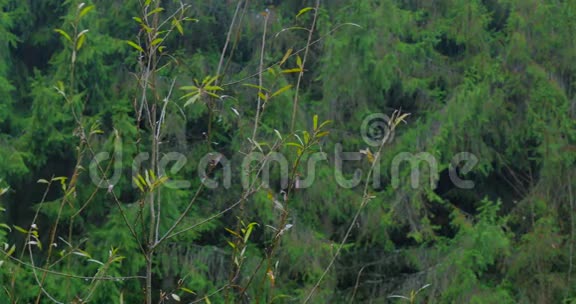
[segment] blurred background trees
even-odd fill
[[[281,73],[298,65],[295,55],[262,74],[261,88],[258,75],[263,31],[266,26],[265,69],[280,61],[290,48],[295,52],[306,47],[308,31],[315,13],[300,10],[315,5],[314,1],[242,1],[236,13],[237,1],[188,1],[187,16],[194,18],[161,42],[167,55],[155,71],[154,89],[162,96],[171,96],[162,133],[161,153],[177,152],[186,156],[187,162],[179,172],[168,172],[169,180],[188,180],[192,187],[185,189],[161,188],[163,232],[178,218],[201,185],[196,166],[207,152],[221,152],[234,164],[231,189],[202,190],[183,222],[183,228],[204,223],[162,244],[154,254],[153,294],[175,294],[182,302],[209,298],[213,304],[227,301],[301,303],[327,267],[361,203],[363,184],[351,189],[340,187],[334,177],[334,151],[337,144],[352,152],[368,148],[361,135],[361,123],[370,113],[391,113],[398,108],[410,114],[380,158],[380,187],[369,187],[373,198],[362,212],[339,257],[312,298],[312,303],[375,303],[403,301],[390,295],[407,296],[430,283],[415,298],[423,303],[575,303],[574,271],[576,166],[576,2],[547,0],[321,1],[300,89],[295,131],[312,130],[314,114],[333,123],[319,145],[329,160],[317,163],[313,186],[293,192],[288,220],[293,226],[281,236],[271,282],[264,283],[257,262],[264,257],[279,213],[273,201],[281,195],[279,174],[273,174],[271,188],[258,190],[240,207],[202,223],[241,198],[240,163],[252,135],[259,91],[291,87],[265,104],[257,141],[274,142],[277,132],[288,137],[298,73]],[[147,46],[136,38],[144,30],[137,20],[146,1],[101,0],[87,3],[95,7],[77,21],[79,1],[0,1],[0,188],[9,188],[0,198],[3,208],[0,239],[4,244],[0,268],[1,296],[7,303],[50,302],[39,286],[56,299],[70,303],[89,290],[93,303],[143,303],[143,279],[103,280],[96,287],[91,280],[39,272],[39,285],[30,264],[87,278],[102,274],[113,277],[143,276],[146,262],[123,217],[138,223],[142,193],[133,184],[132,160],[139,153],[151,149],[150,127],[138,120],[143,54],[125,41]],[[117,142],[122,141],[121,179],[110,189],[98,189],[87,173],[94,153],[113,152]],[[399,187],[391,187],[390,164],[400,152],[429,152],[438,161],[438,173],[421,168],[420,185],[415,190],[410,183],[410,166],[401,166]],[[240,218],[246,223],[257,223],[246,247],[246,258],[236,283],[248,289],[223,291],[230,280],[234,251],[229,244]],[[216,74],[229,29],[231,34],[217,83],[224,98],[202,99],[186,106],[182,87]],[[450,161],[461,151],[476,155],[479,163],[463,177],[474,182],[473,189],[460,189],[449,180]],[[180,1],[163,1],[157,16],[165,19],[181,7]],[[344,164],[344,176],[352,177],[356,168],[369,171],[369,159]],[[80,48],[55,29],[69,33],[89,29]],[[29,251],[29,235],[36,229],[43,246]],[[113,247],[125,259],[111,262]],[[294,157],[295,147],[283,147],[280,151]],[[96,132],[83,139],[79,128]],[[46,251],[54,247],[53,260],[46,260]],[[298,172],[305,176],[308,170],[302,164]],[[67,177],[64,188],[56,177]],[[119,212],[113,195],[125,210]],[[49,245],[52,233],[58,247]],[[58,88],[70,93],[64,99]],[[74,194],[69,193],[74,178]]]

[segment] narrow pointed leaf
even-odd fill
[[[311,7],[308,7],[301,9],[296,16],[296,18],[297,18],[302,15],[309,11],[313,10],[315,8]]]
[[[141,52],[144,52],[143,48],[134,42],[128,40],[125,42],[137,50]]]
[[[277,96],[290,89],[291,87],[292,89],[292,85],[287,85],[283,87],[278,90],[271,95],[270,98]]]
[[[174,18],[172,22],[172,23],[176,28],[178,32],[182,35],[184,34],[183,28],[179,20],[175,18]]]
[[[55,29],[54,31],[60,34],[67,40],[70,42],[73,42],[69,34],[64,31],[65,30],[59,29]]]
[[[187,293],[192,294],[197,294],[194,292],[190,289],[184,287],[180,287],[180,291],[181,290]]]
[[[293,69],[288,69],[282,70],[282,73],[298,73],[302,71],[302,69],[300,68],[291,68]]]
[[[279,64],[280,66],[283,65],[290,56],[292,53],[293,49],[291,48],[289,48],[282,59]]]
[[[79,37],[77,42],[76,49],[76,50],[80,50],[80,49],[83,45],[86,39],[86,37],[87,36],[83,35]]]
[[[94,5],[89,5],[91,6],[88,6],[82,9],[80,13],[79,14],[79,18],[81,18],[87,14],[89,12],[95,8]]]
[[[149,16],[150,16],[157,13],[164,11],[164,8],[160,7],[157,8],[151,11],[146,15]]]
[[[163,43],[163,38],[157,38],[155,39],[151,42],[152,47],[153,46],[154,46],[161,43],[162,41]]]

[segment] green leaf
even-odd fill
[[[309,31],[309,29],[304,27],[288,27],[283,29],[274,36],[277,37],[282,33],[286,31],[301,30],[310,32]]]
[[[270,91],[265,88],[264,87],[252,84],[242,84],[245,86],[257,89],[268,92]]]
[[[204,79],[203,84],[204,87],[207,87],[211,85],[218,77],[218,75],[214,76],[211,76],[213,77],[208,76]]]
[[[57,81],[57,87],[60,91],[64,91],[65,89],[64,83],[61,81]]]
[[[133,180],[134,182],[141,192],[145,192],[144,189],[144,187],[137,177],[134,177]]]
[[[112,263],[119,262],[125,259],[126,258],[122,256],[118,256],[111,260]]]
[[[148,187],[149,187],[149,184],[147,180],[145,179],[144,178],[141,174],[138,174],[137,177],[142,185]],[[147,171],[146,174],[147,176]]]
[[[157,8],[151,11],[146,15],[147,17],[160,12],[164,11],[164,8],[160,7]]]
[[[180,287],[180,291],[181,290],[187,293],[192,294],[196,294],[196,293],[189,289],[184,287]]]
[[[143,23],[140,24],[142,28],[144,28],[147,33],[148,33],[152,32],[152,28],[151,28],[145,24]]]
[[[104,266],[104,263],[101,262],[97,260],[93,259],[89,259],[86,261],[91,262]]]
[[[288,58],[289,58],[292,53],[293,49],[291,48],[289,48],[282,59],[279,64],[280,66],[285,63]]]
[[[237,232],[229,228],[224,228],[224,230],[229,231],[227,232],[233,235],[238,238],[240,238],[240,234],[239,236],[238,233],[235,233]]]
[[[86,39],[86,37],[87,36],[83,35],[79,37],[77,41],[76,48],[77,51],[80,50],[80,49],[84,43]]]
[[[93,5],[89,5],[91,6],[88,6],[82,9],[80,13],[79,14],[79,18],[81,18],[87,14],[89,12],[95,8],[95,6]]]
[[[189,106],[187,105],[193,104],[199,99],[200,95],[201,94],[197,94],[193,96],[189,99],[188,99],[184,105],[184,107]]]
[[[313,7],[308,7],[301,9],[296,16],[296,18],[297,18],[305,13],[314,9]]]
[[[219,99],[222,98],[218,95],[210,92],[206,92],[206,94],[215,98]]]
[[[313,118],[313,129],[315,132],[318,128],[318,115],[314,115]]]
[[[282,70],[282,73],[298,73],[302,71],[302,69],[300,68],[294,68],[290,69]]]
[[[304,68],[302,66],[302,60],[300,56],[298,54],[297,56],[297,65],[300,69]]]
[[[393,127],[396,127],[399,123],[403,122],[406,123],[405,118],[409,116],[411,114],[409,113],[404,113],[399,116],[395,117],[394,121],[393,122]]]
[[[175,18],[174,18],[172,22],[172,23],[176,28],[181,35],[183,35],[184,34],[182,25],[181,24],[179,20]]]
[[[59,29],[55,29],[54,31],[60,34],[66,39],[70,42],[73,42],[69,34],[64,31],[65,30]]]
[[[205,90],[214,91],[220,91],[224,89],[218,86],[214,86],[208,85],[204,87]]]
[[[142,47],[135,43],[129,40],[128,40],[125,42],[137,50],[141,52],[144,52],[144,49]]]
[[[82,36],[88,32],[90,31],[87,29],[86,29],[82,31],[77,35],[77,39],[78,38]]]
[[[11,233],[12,229],[6,224],[2,223],[0,223],[0,227],[3,228],[4,228],[10,231]]]
[[[154,46],[162,42],[163,42],[163,38],[158,38],[154,39],[151,43],[152,46]]]
[[[12,245],[9,250],[8,250],[6,254],[7,256],[11,256],[15,251],[16,249],[15,245]]]
[[[248,139],[259,151],[263,153],[263,150],[261,146],[258,142],[251,140],[253,139],[248,138]]]
[[[291,85],[287,85],[283,87],[278,90],[271,95],[270,98],[272,98],[279,95],[288,90],[293,86]]]
[[[137,17],[133,17],[132,19],[141,24],[143,23],[143,20],[141,18]]]
[[[290,146],[294,146],[301,149],[303,148],[303,146],[297,143],[293,142],[290,142],[285,145]]]
[[[25,229],[19,226],[15,225],[12,226],[18,231],[25,234],[28,234],[28,230]]]
[[[257,224],[258,223],[250,223],[247,228],[243,239],[244,243],[248,243],[247,242],[254,228]]]
[[[281,135],[279,131],[275,129],[274,130],[274,131],[280,140],[283,140]]]
[[[328,121],[324,121],[319,127],[319,129],[321,129],[328,124],[332,123],[332,120],[326,120]]]
[[[183,90],[196,90],[197,92],[198,88],[197,86],[183,86],[178,89]]]
[[[308,144],[310,139],[310,136],[308,132],[307,131],[303,131],[304,141],[305,144]]]
[[[296,134],[293,135],[298,139],[302,146],[303,144],[304,146],[304,143],[300,137]]]
[[[73,254],[91,259],[91,255],[86,252],[80,249],[76,249],[78,250],[72,252]]]
[[[163,176],[159,178],[154,180],[153,187],[153,188],[157,188],[157,187],[161,186],[166,183],[167,180],[168,182],[168,178],[167,176]]]
[[[39,183],[49,184],[50,183],[46,180],[44,179],[40,179],[36,182]]]

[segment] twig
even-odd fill
[[[222,50],[220,57],[216,75],[220,78],[220,74],[224,60],[226,52],[227,52],[228,45],[230,41],[230,37],[240,8],[243,1],[239,0],[236,7],[232,20],[230,24],[225,43]],[[218,80],[216,80],[217,84]]]
[[[574,199],[572,189],[573,186],[571,177],[571,173],[569,173],[568,176],[568,189],[570,205],[570,212],[571,230],[571,234],[569,258],[568,281],[570,284],[573,269],[574,247],[574,236],[576,228],[575,225],[574,216],[574,212],[576,212],[574,208]]]
[[[12,260],[22,265],[27,267],[45,272],[52,275],[64,277],[81,280],[92,280],[113,281],[117,281],[137,279],[145,279],[145,276],[126,276],[120,277],[104,276],[100,277],[90,276],[83,276],[66,273],[51,270],[36,266],[32,264],[24,262],[22,260],[7,254],[7,252],[3,250],[0,250],[1,253],[7,256]]]
[[[310,47],[311,46],[312,38],[316,24],[320,4],[320,0],[316,0],[316,3],[314,11],[314,15],[311,27],[309,30],[308,37],[301,65],[295,90],[295,96],[294,94],[292,117],[291,122],[290,133],[294,132],[295,120],[296,117],[299,98],[299,90],[302,80],[304,72],[306,62]]]
[[[267,28],[269,17],[269,13],[265,13],[264,26],[260,53],[259,74],[259,85],[257,97],[257,106],[255,119],[253,132],[252,136],[252,140],[255,144],[256,140],[256,135],[258,127],[258,124],[260,116],[261,104],[261,100],[263,80],[263,64],[265,47],[266,39]]]
[[[365,264],[360,270],[357,275],[356,282],[353,291],[352,295],[351,295],[349,303],[353,303],[353,301],[358,289],[361,275],[364,270],[366,266]]]

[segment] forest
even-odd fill
[[[0,304],[56,303],[576,303],[576,1],[570,0],[62,0],[0,0]]]

